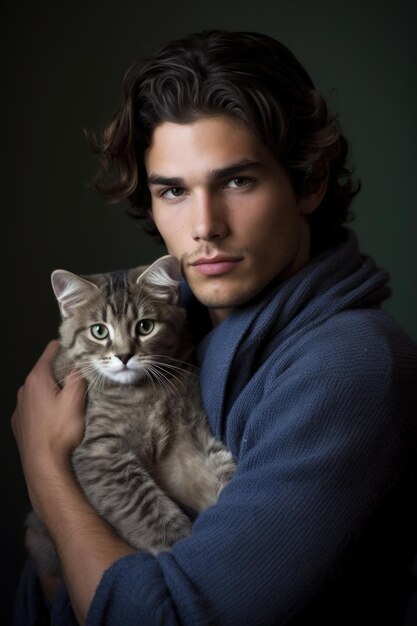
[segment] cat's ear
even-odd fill
[[[98,287],[89,281],[77,275],[65,270],[57,269],[51,274],[51,281],[54,292],[59,304],[62,317],[67,318],[72,316],[76,308],[85,303],[93,295],[98,291]]]
[[[137,283],[144,282],[153,288],[153,298],[164,300],[170,304],[176,304],[179,296],[179,283],[181,279],[180,267],[178,261],[172,255],[167,255],[158,259],[143,272],[137,279]]]

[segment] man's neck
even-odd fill
[[[229,316],[234,310],[234,308],[219,308],[217,309],[208,309],[211,321],[213,325],[213,327],[216,326]]]

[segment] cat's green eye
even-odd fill
[[[109,331],[106,325],[100,323],[98,324],[94,324],[90,329],[92,336],[97,339],[102,340],[106,339],[109,335]]]
[[[149,319],[144,319],[140,321],[139,321],[136,326],[136,333],[143,336],[148,335],[154,330],[155,324],[153,320]]]

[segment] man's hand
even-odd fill
[[[70,461],[71,453],[83,438],[84,428],[86,383],[75,373],[68,376],[62,389],[56,383],[51,370],[51,365],[60,345],[54,341],[49,344],[18,393],[18,404],[12,419],[12,426],[19,449],[25,477],[33,507],[48,528],[54,543],[61,565],[64,578],[78,622],[83,625],[98,584],[105,570],[116,560],[135,551],[129,545],[122,541],[88,503],[75,478]],[[40,580],[46,592],[52,599],[58,580]]]
[[[19,389],[17,406],[12,418],[12,427],[17,443],[32,505],[42,518],[42,507],[41,498],[44,485],[54,473],[53,468],[69,467],[71,453],[80,442],[84,432],[84,420],[86,383],[76,372],[68,376],[62,389],[57,384],[52,373],[51,364],[59,349],[59,341],[51,341],[28,376],[23,386]]]

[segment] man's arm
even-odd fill
[[[29,494],[33,507],[48,528],[60,559],[64,577],[78,621],[84,623],[90,604],[103,573],[115,560],[134,551],[130,546],[123,542],[95,512],[85,498],[74,476],[70,461],[71,452],[81,440],[84,432],[84,412],[85,382],[76,375],[71,375],[62,390],[57,386],[51,372],[51,363],[59,346],[58,342],[51,342],[26,380],[24,386],[19,390],[17,407],[12,419],[12,426],[18,445]]]
[[[48,528],[57,551],[63,571],[64,579],[71,598],[73,609],[79,623],[84,623],[98,584],[105,570],[117,559],[134,551],[131,547],[122,541],[95,512],[83,496],[69,469],[55,467],[50,469],[56,474],[50,474],[49,484],[42,489],[43,493],[37,500],[38,504],[37,511]]]

